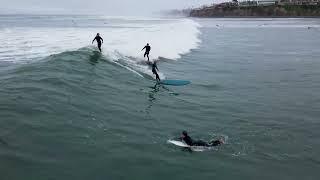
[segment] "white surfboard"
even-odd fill
[[[181,141],[172,140],[168,140],[168,143],[170,143],[180,147],[192,147],[190,146],[185,143]]]
[[[200,152],[207,150],[209,150],[213,149],[213,147],[197,146],[190,146],[185,143],[182,141],[172,140],[168,140],[167,142],[174,145],[185,148],[189,148],[193,151]]]

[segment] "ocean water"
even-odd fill
[[[79,179],[206,179],[319,179],[320,125],[319,121],[320,111],[320,19],[224,19],[146,18],[91,16],[72,16],[0,15],[0,180],[34,179],[49,180]],[[168,139],[180,136],[181,130],[187,130],[194,139],[208,140],[223,137],[227,143],[210,151],[198,152],[188,152],[167,143]],[[192,84],[180,87],[156,86],[149,66],[145,63],[141,49],[147,42],[152,45],[151,58],[158,61],[161,78],[190,80]],[[104,39],[103,52],[99,53],[91,41],[98,31]]]

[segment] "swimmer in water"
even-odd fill
[[[179,138],[187,144],[187,145],[192,146],[204,146],[208,147],[212,146],[216,146],[220,145],[224,143],[222,140],[214,140],[210,142],[205,142],[201,140],[197,140],[195,141],[188,135],[187,131],[183,131],[182,134],[181,138]]]

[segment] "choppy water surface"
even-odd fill
[[[114,17],[64,16],[0,16],[0,134],[0,176],[2,180],[25,179],[196,179],[318,179],[320,143],[319,138],[320,78],[320,41],[320,20],[316,19],[154,19]],[[226,144],[211,151],[189,153],[166,143],[168,139],[179,136],[181,130],[188,130],[192,137],[207,140],[219,137],[227,138]],[[191,80],[193,84],[181,87],[156,86],[149,68],[144,62],[140,50],[148,41],[152,47],[152,59],[157,59],[162,78]],[[100,32],[106,41],[101,55],[90,43],[96,32]]]

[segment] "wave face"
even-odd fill
[[[144,62],[142,48],[146,43],[150,43],[152,47],[151,58],[159,60],[177,60],[181,54],[189,52],[192,48],[196,48],[199,42],[198,35],[198,24],[191,20],[183,19],[152,19],[96,17],[36,16],[0,16],[0,85],[0,158],[4,164],[14,164],[4,169],[3,173],[11,171],[11,167],[16,170],[8,179],[21,179],[19,176],[25,172],[25,167],[31,167],[30,172],[34,172],[32,167],[39,167],[68,169],[70,164],[79,164],[72,158],[79,159],[88,155],[98,156],[100,160],[91,160],[99,163],[102,156],[113,158],[125,148],[132,146],[137,147],[154,146],[157,150],[158,144],[163,143],[161,133],[166,128],[165,123],[160,125],[159,113],[164,115],[160,119],[169,120],[177,118],[178,122],[169,122],[170,127],[192,118],[179,118],[183,113],[175,113],[177,107],[181,107],[185,104],[190,107],[189,103],[171,90],[155,86],[155,81],[150,78],[151,72],[148,65]],[[95,46],[90,43],[97,32],[101,33],[105,41],[102,54],[98,52]],[[118,160],[107,160],[107,162],[125,162],[127,158],[119,154],[122,158]],[[83,179],[81,173],[74,179]],[[65,179],[61,176],[53,175],[58,179]],[[160,65],[160,70],[164,71],[165,67]],[[37,173],[37,177],[27,176],[32,179],[39,177]],[[198,105],[192,105],[193,110]],[[131,137],[126,138],[127,134]]]
[[[118,61],[123,65],[140,72],[149,73],[148,67],[142,63],[143,59],[143,52],[140,51],[146,43],[150,43],[152,48],[150,58],[154,60],[161,58],[175,60],[179,58],[181,54],[187,53],[192,49],[197,47],[200,41],[198,38],[200,31],[198,30],[199,24],[189,19],[155,19],[115,17],[69,16],[0,16],[0,42],[0,61],[4,61],[16,63],[33,61],[38,60],[50,55],[60,53],[66,51],[73,51],[85,47],[92,46],[91,42],[97,32],[99,32],[106,42],[103,45],[103,54],[113,61]]]

